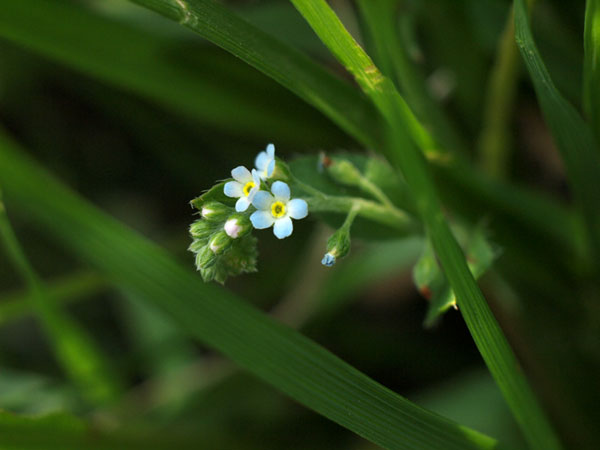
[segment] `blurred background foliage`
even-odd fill
[[[186,266],[193,267],[187,227],[193,218],[188,202],[240,164],[248,165],[267,142],[275,142],[279,156],[289,160],[304,154],[364,150],[322,114],[247,64],[172,22],[124,0],[54,0],[50,2],[13,2],[0,7],[0,122],[10,136],[47,169],[95,205],[161,245]],[[7,213],[29,260],[44,284],[48,300],[78,325],[103,357],[111,387],[99,397],[89,396],[68,378],[54,352],[39,313],[9,259],[2,255],[0,267],[0,409],[32,415],[72,411],[100,434],[117,431],[105,441],[106,448],[166,447],[248,449],[373,448],[372,444],[296,403],[188,337],[165,316],[74,257],[6,197]],[[351,256],[330,270],[319,264],[330,229],[313,220],[298,222],[293,237],[279,242],[269,232],[259,235],[259,272],[229,280],[227,288],[293,327],[390,389],[427,408],[521,449],[523,441],[458,312],[450,311],[433,330],[422,327],[428,305],[412,285],[411,270],[423,247],[418,236],[390,243],[355,240]],[[494,269],[480,281],[488,301],[563,439],[574,448],[592,447],[598,419],[599,317],[597,289],[574,268],[569,273],[561,251],[534,236],[516,236],[495,226],[495,211],[482,208],[480,202],[464,215],[476,222],[483,220],[503,253]],[[442,105],[459,140],[468,143],[469,158],[477,162],[489,79],[511,4],[501,0],[400,0],[399,28],[409,57],[433,98]],[[524,69],[517,65],[507,140],[510,149],[505,178],[566,203],[570,200],[563,167]],[[532,22],[539,49],[557,86],[577,108],[581,109],[584,1],[539,0]],[[349,79],[289,2],[254,0],[225,2],[242,18],[313,57],[337,75]],[[333,0],[329,3],[370,54],[377,54],[354,3],[344,0]],[[84,427],[58,415],[48,418],[48,430]],[[530,248],[518,247],[523,240],[532,240]],[[0,420],[5,434],[10,419]]]

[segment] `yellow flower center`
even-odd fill
[[[246,197],[248,196],[251,190],[255,185],[256,184],[252,181],[249,182],[244,185],[243,190],[243,192]]]
[[[286,211],[286,207],[281,201],[277,201],[272,204],[271,209],[272,214],[274,218],[279,218],[285,215]]]

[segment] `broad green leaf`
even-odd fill
[[[390,142],[383,149],[396,167],[400,168],[413,195],[433,246],[448,280],[457,297],[459,308],[481,354],[498,384],[530,445],[535,448],[560,448],[560,444],[528,384],[509,345],[473,277],[462,252],[443,216],[436,191],[424,160],[413,143],[421,144],[418,137],[412,130],[413,124],[406,110],[406,104],[391,82],[382,75],[369,57],[356,42],[324,0],[291,0],[324,43],[355,78],[357,82],[378,108],[387,121],[390,129]]]
[[[557,90],[541,58],[536,46],[529,26],[526,7],[524,0],[516,0],[514,4],[515,14],[515,32],[516,40],[534,85],[543,114],[553,136],[566,167],[571,188],[586,221],[589,242],[595,259],[600,257],[600,153],[594,135],[575,109]]]
[[[600,0],[586,0],[586,8],[584,38],[584,81],[583,104],[587,115],[591,123],[591,126],[595,133],[596,139],[600,139]]]
[[[438,449],[494,448],[495,441],[422,409],[383,387],[302,335],[278,323],[229,292],[213,284],[204,284],[198,275],[174,262],[163,250],[104,214],[62,185],[23,154],[7,138],[0,138],[0,181],[5,188],[8,201],[74,253],[124,287],[131,290],[172,317],[182,330],[229,357],[239,365],[287,394],[301,403],[385,448],[417,448]]]

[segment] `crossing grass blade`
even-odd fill
[[[402,172],[414,196],[434,248],[447,278],[456,295],[460,310],[478,348],[490,371],[500,388],[530,446],[541,449],[559,449],[560,445],[526,380],[511,349],[487,304],[469,269],[463,253],[445,221],[426,163],[414,145],[414,139],[410,131],[411,123],[405,120],[404,102],[388,78],[382,75],[370,58],[351,36],[333,11],[324,0],[292,0],[292,2],[328,48],[355,78],[357,82],[378,108],[390,125],[390,140],[389,147],[380,148]]]
[[[216,285],[203,283],[198,275],[175,262],[161,249],[100,211],[63,186],[28,158],[8,138],[0,137],[0,181],[5,187],[7,200],[71,251],[123,287],[134,292],[172,317],[182,330],[229,357],[239,365],[308,407],[385,448],[411,449],[494,448],[497,444],[494,440],[420,408],[375,382],[304,336],[278,323],[232,294]]]
[[[540,106],[564,162],[572,191],[586,222],[590,246],[596,261],[600,258],[600,156],[597,143],[591,130],[571,104],[557,90],[535,44],[529,25],[525,0],[515,0],[514,6],[515,14],[515,37],[524,61],[534,85]]]

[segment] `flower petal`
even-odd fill
[[[255,184],[255,187],[260,187],[260,182],[261,180],[259,172],[255,169],[252,169],[252,179]]]
[[[269,143],[266,148],[266,152],[268,156],[272,159],[274,158],[275,154],[275,148],[274,144],[270,143]]]
[[[271,190],[272,194],[278,199],[282,200],[286,202],[290,199],[290,189],[288,185],[284,182],[280,181],[275,181],[272,185]]]
[[[256,211],[250,215],[250,220],[255,229],[263,229],[268,228],[272,226],[275,220],[270,212],[264,211]]]
[[[276,159],[272,159],[268,165],[266,171],[266,178],[267,178],[271,177],[274,171],[276,163]]]
[[[280,219],[275,220],[274,227],[274,234],[278,239],[282,239],[287,237],[291,235],[293,231],[293,226],[292,221],[289,217],[285,217]]]
[[[301,219],[305,218],[308,214],[308,206],[306,201],[302,199],[293,199],[287,203],[287,211],[289,216],[294,219]]]
[[[242,212],[247,210],[250,204],[250,201],[248,197],[242,196],[237,201],[235,206],[235,210],[238,212]]]
[[[274,201],[273,197],[269,192],[265,191],[258,191],[254,196],[252,200],[253,206],[259,210],[268,210],[273,202]]]
[[[257,156],[255,160],[255,165],[256,169],[261,172],[265,170],[271,159],[268,154],[264,151],[261,151]]]
[[[243,184],[245,184],[251,181],[252,181],[252,176],[250,172],[246,167],[242,166],[238,166],[231,171],[232,177],[237,181]]]
[[[229,197],[235,198],[243,196],[243,185],[236,181],[228,181],[224,186],[224,194]]]

